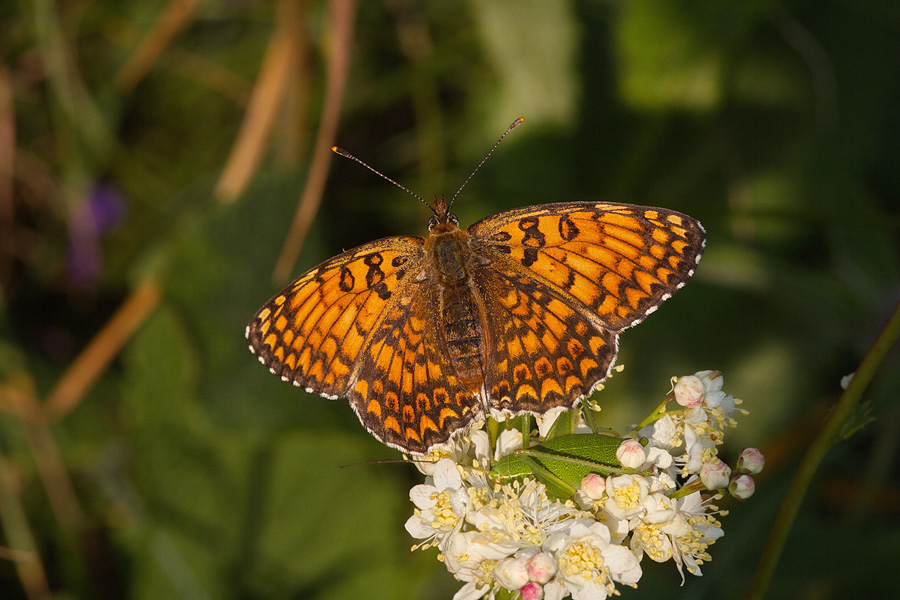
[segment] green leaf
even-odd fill
[[[617,460],[615,453],[622,441],[622,438],[593,434],[573,434],[554,438],[541,444],[517,451],[500,459],[492,468],[491,474],[494,479],[501,482],[532,476],[547,487],[548,495],[560,499],[571,498],[585,476],[591,473],[595,473],[606,476],[612,473],[627,472]]]

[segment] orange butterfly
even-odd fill
[[[364,427],[383,443],[406,452],[425,453],[482,415],[506,416],[524,412],[543,414],[552,408],[574,406],[608,376],[617,353],[618,333],[642,321],[691,278],[705,245],[705,231],[697,220],[675,211],[625,204],[586,202],[553,203],[515,209],[489,217],[461,230],[448,204],[435,198],[428,238],[413,236],[387,237],[345,252],[310,270],[269,300],[252,319],[245,332],[251,349],[270,370],[284,380],[329,398],[347,397]]]

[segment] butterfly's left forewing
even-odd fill
[[[361,354],[386,314],[422,268],[424,239],[410,236],[386,238],[363,245],[332,258],[304,274],[267,302],[257,313],[248,325],[246,333],[251,349],[274,374],[298,386],[330,398],[346,395],[355,376]]]
[[[479,401],[460,382],[447,361],[446,351],[437,326],[435,287],[425,264],[424,239],[416,237],[392,237],[366,244],[326,261],[288,286],[262,307],[246,329],[251,348],[271,371],[286,381],[329,398],[348,397],[357,416],[369,432],[386,444],[404,451],[423,453],[469,423],[480,410]]]

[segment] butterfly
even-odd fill
[[[269,369],[283,380],[331,399],[346,397],[366,430],[387,445],[409,453],[425,453],[484,416],[503,418],[525,412],[542,415],[553,409],[574,407],[609,375],[618,351],[618,334],[651,314],[693,275],[705,245],[705,231],[696,219],[672,210],[604,202],[563,202],[516,208],[481,220],[462,230],[445,199],[434,199],[427,237],[397,236],[373,241],[335,256],[302,275],[264,304],[245,329],[250,348]]]

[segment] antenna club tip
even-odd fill
[[[501,138],[508,134],[509,133],[518,126],[524,122],[524,117],[520,117],[515,120],[512,123],[508,128]]]

